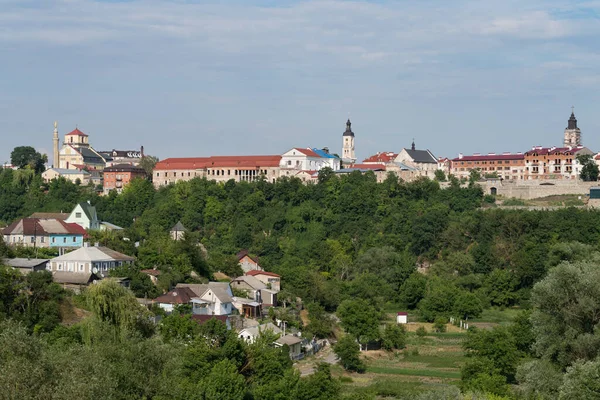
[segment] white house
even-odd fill
[[[408,314],[405,312],[398,312],[397,315],[397,323],[400,324],[407,324],[408,322]]]
[[[337,156],[330,154],[328,149],[306,148],[294,148],[283,154],[280,162],[281,176],[295,176],[298,171],[318,171],[326,167],[328,167],[335,171],[340,169],[341,161]]]
[[[77,204],[69,216],[65,221],[68,223],[75,223],[81,226],[85,229],[90,230],[99,230],[101,226],[97,216],[96,208],[88,201]]]
[[[253,327],[243,329],[238,333],[238,337],[244,340],[249,343],[254,343],[257,337],[259,337],[261,333],[269,331],[277,336],[279,336],[283,333],[282,330],[272,323],[269,322],[265,324]]]
[[[228,282],[210,282],[207,284],[177,284],[176,288],[188,288],[196,295],[189,301],[192,305],[192,313],[196,315],[230,315],[233,310],[233,294]]]
[[[104,275],[108,275],[109,270],[125,264],[131,264],[136,258],[128,256],[105,247],[83,247],[64,255],[51,259],[47,268],[50,272],[71,272]]]

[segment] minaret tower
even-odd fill
[[[572,107],[572,112],[570,117],[568,121],[568,125],[564,132],[564,146],[566,147],[570,146],[573,147],[581,145],[581,132],[577,125],[577,120],[574,114],[574,107]]]
[[[53,145],[53,166],[54,168],[58,168],[60,167],[59,150],[59,144],[58,127],[58,123],[56,120],[54,123]]]
[[[343,135],[342,160],[347,163],[353,163],[356,161],[355,150],[355,144],[354,142],[355,136],[351,128],[351,123],[349,119],[346,124],[346,129]]]

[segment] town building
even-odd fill
[[[303,340],[297,336],[293,335],[286,335],[278,338],[273,344],[277,347],[282,347],[287,345],[289,350],[289,355],[292,360],[298,360],[303,357],[302,350],[302,344]]]
[[[255,270],[261,271],[264,269],[260,266],[258,258],[250,255],[248,251],[244,249],[238,252],[237,256],[238,262],[241,268],[244,273]]]
[[[343,133],[342,144],[342,161],[346,164],[351,164],[355,163],[357,159],[355,153],[355,135],[351,128],[351,122],[348,118],[346,125],[346,129]]]
[[[191,290],[194,294],[189,302],[192,304],[192,313],[196,315],[230,315],[233,310],[233,294],[228,282],[210,282],[207,284],[185,284],[181,283],[176,285],[176,289],[187,288]]]
[[[416,149],[414,141],[413,141],[410,149],[403,148],[394,161],[405,165],[414,168],[419,176],[424,176],[433,179],[435,176],[435,172],[438,168],[438,162],[436,157],[432,154],[430,150],[420,150]]]
[[[280,176],[296,176],[298,172],[307,172],[313,174],[324,168],[330,168],[335,171],[341,169],[341,161],[337,156],[330,154],[327,148],[322,149],[310,148],[293,148],[282,155],[280,165]]]
[[[47,248],[77,248],[83,246],[84,237],[88,234],[83,228],[76,224],[66,222],[62,220],[52,219],[24,218],[13,223],[1,231],[6,244],[13,246],[17,246]]]
[[[251,345],[262,333],[269,332],[272,334],[278,336],[282,335],[283,331],[273,323],[269,322],[264,324],[256,326],[243,329],[239,331],[238,336],[239,338],[244,340]]]
[[[51,259],[48,268],[52,272],[70,272],[82,274],[98,274],[99,276],[108,275],[108,271],[117,267],[124,265],[131,265],[135,260],[135,258],[115,251],[106,247],[100,247],[91,246],[87,247],[83,247],[58,257]]]
[[[77,204],[68,217],[65,221],[68,223],[74,223],[79,225],[87,230],[101,230],[101,224],[97,216],[96,208],[88,201]]]
[[[501,178],[505,180],[520,180],[524,179],[525,173],[525,155],[522,153],[504,153],[500,154],[490,153],[486,155],[476,154],[464,156],[460,153],[458,157],[451,160],[450,173],[460,179],[469,179],[471,170],[479,170],[482,176],[491,176]]]
[[[188,181],[195,178],[204,178],[221,182],[232,180],[236,182],[251,182],[263,178],[270,182],[275,182],[279,175],[281,156],[271,155],[259,156],[219,156],[192,158],[168,158],[157,163],[153,172],[153,182],[156,188],[183,181]]]
[[[541,146],[534,146],[531,150],[525,153],[525,180],[532,180],[563,179],[578,179],[581,171],[582,166],[576,158],[580,155],[589,155],[593,156],[593,152],[584,146],[566,147],[559,148],[555,147],[546,148]]]
[[[105,195],[114,190],[118,193],[122,192],[124,187],[128,185],[133,179],[143,179],[146,177],[146,173],[143,168],[130,164],[117,164],[104,168],[103,175],[103,192]]]
[[[16,258],[8,259],[1,260],[3,264],[11,267],[19,271],[24,275],[34,272],[46,270],[49,260],[47,259]]]
[[[176,241],[182,240],[184,237],[187,230],[183,224],[179,221],[171,228],[170,232],[171,238]]]
[[[121,164],[126,164],[135,166],[139,165],[141,161],[144,157],[144,148],[145,147],[141,146],[140,150],[117,150],[115,149],[107,151],[97,151],[106,161],[106,167],[110,167]]]
[[[573,107],[572,112],[570,117],[568,121],[568,125],[564,132],[564,136],[563,147],[576,147],[582,145],[581,136],[581,132],[577,125],[577,120],[575,117]]]
[[[362,164],[381,164],[386,165],[394,163],[395,159],[398,157],[398,153],[392,152],[379,152],[363,160]]]
[[[74,183],[78,183],[82,185],[87,185],[91,180],[91,174],[83,169],[75,168],[71,169],[55,168],[50,168],[42,173],[42,178],[44,182],[48,183],[53,180],[62,177]]]
[[[89,136],[77,128],[65,135],[62,147],[59,152],[59,163],[58,167],[64,169],[85,169],[90,173],[103,170],[106,162],[104,158],[90,146],[89,140]]]
[[[272,289],[277,291],[281,291],[281,276],[272,272],[270,272],[259,270],[253,270],[246,272],[246,275],[252,276],[260,281],[266,285],[268,289]]]
[[[154,299],[153,302],[157,304],[162,309],[166,312],[169,313],[173,312],[176,307],[182,305],[186,305],[191,304],[192,299],[196,297],[196,294],[190,288],[186,287],[177,287],[167,293],[160,296]]]

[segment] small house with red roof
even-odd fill
[[[87,231],[80,226],[74,223],[69,223],[63,220],[56,219],[24,218],[13,223],[6,228],[2,230],[3,239],[8,245],[15,246],[51,248],[79,248],[83,246],[85,237],[87,237]]]
[[[266,285],[268,289],[272,289],[277,291],[281,291],[281,276],[272,272],[258,270],[247,271],[246,275],[254,277]]]
[[[243,272],[246,273],[253,270],[257,270],[262,271],[263,269],[259,264],[259,259],[249,254],[248,250],[245,249],[238,252],[237,257],[238,262]]]

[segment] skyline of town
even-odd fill
[[[52,144],[45,139],[56,119],[63,134],[76,126],[96,138],[97,148],[138,148],[143,144],[149,153],[164,157],[222,154],[277,154],[292,146],[336,147],[348,113],[354,124],[359,158],[381,151],[395,151],[410,145],[413,136],[418,146],[429,148],[437,155],[451,157],[458,153],[522,151],[534,145],[555,145],[571,106],[575,104],[587,147],[600,149],[600,141],[595,134],[600,128],[594,108],[600,98],[598,24],[598,3],[566,0],[480,3],[463,0],[458,2],[328,1],[274,1],[258,0],[222,2],[206,1],[189,2],[58,0],[48,2],[4,0],[0,46],[5,76],[11,77],[0,82],[0,118],[6,133],[0,161],[6,161],[12,147],[31,144],[48,153]]]

